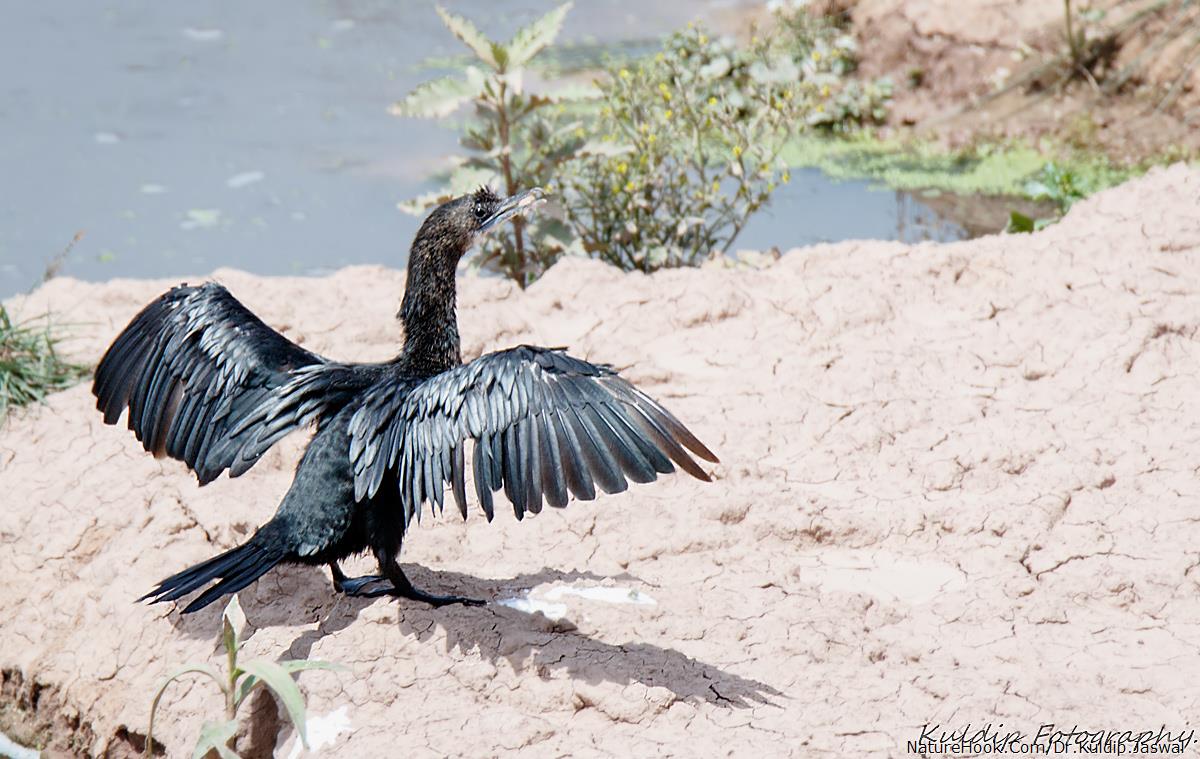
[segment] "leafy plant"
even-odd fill
[[[774,39],[755,38],[747,49],[738,49],[729,41],[711,39],[703,29],[695,27],[670,37],[656,56],[628,66],[613,67],[599,84],[602,106],[594,126],[596,135],[585,144],[563,174],[562,202],[567,222],[585,252],[629,271],[696,264],[714,251],[727,251],[750,217],[790,175],[778,158],[798,122],[802,124],[820,90],[804,80],[798,61],[777,49]]]
[[[60,339],[49,320],[15,323],[6,308],[0,303],[0,425],[4,422],[10,408],[41,401],[51,392],[66,389],[88,375],[88,367],[64,360],[56,350]]]
[[[1051,200],[1058,208],[1058,215],[1047,218],[1034,219],[1024,214],[1014,211],[1010,214],[1010,219],[1005,231],[1010,232],[1033,232],[1044,228],[1055,222],[1070,209],[1075,202],[1084,198],[1096,190],[1090,182],[1071,169],[1062,167],[1053,162],[1046,162],[1035,178],[1026,183],[1023,193],[1032,200]]]
[[[695,25],[667,39],[660,53],[637,62],[610,66],[606,77],[597,81],[603,105],[577,158],[569,164],[563,180],[562,209],[582,251],[628,270],[693,265],[714,254],[727,252],[750,218],[791,175],[780,154],[801,129],[844,132],[884,120],[892,86],[885,80],[861,84],[848,79],[858,65],[854,38],[830,18],[780,8],[774,31],[754,34],[745,48],[726,40],[713,38]]]
[[[803,6],[789,8],[783,7],[776,10],[775,19],[780,30],[776,45],[789,53],[803,65],[805,80],[816,86],[820,95],[809,111],[806,119],[809,126],[829,132],[850,132],[861,127],[881,124],[886,120],[893,91],[892,80],[886,77],[870,81],[861,81],[851,77],[859,65],[857,44],[843,17],[807,12]]]
[[[228,603],[222,615],[222,641],[226,652],[227,670],[221,674],[213,666],[202,664],[185,665],[168,675],[156,692],[151,705],[145,752],[146,757],[152,754],[154,720],[161,697],[172,682],[187,674],[202,674],[208,676],[220,689],[225,699],[224,720],[207,721],[203,723],[192,757],[198,759],[213,750],[223,759],[236,759],[237,712],[242,703],[261,685],[269,688],[278,702],[282,704],[296,729],[303,746],[307,749],[306,710],[304,698],[291,674],[312,669],[341,669],[338,665],[322,661],[292,660],[277,662],[262,660],[239,662],[238,656],[246,619],[235,593]]]
[[[1076,201],[1084,198],[1093,191],[1078,174],[1069,169],[1065,169],[1053,162],[1048,162],[1042,168],[1038,176],[1026,184],[1025,194],[1035,200],[1051,200],[1065,213]]]
[[[519,31],[506,45],[489,39],[465,18],[450,13],[439,6],[437,11],[446,27],[474,53],[476,65],[468,66],[463,76],[447,76],[422,85],[390,109],[394,115],[425,118],[442,118],[470,101],[474,106],[474,118],[459,141],[470,153],[456,165],[445,189],[401,204],[402,210],[417,214],[481,184],[499,185],[505,194],[551,183],[556,171],[584,143],[581,121],[564,117],[562,106],[591,96],[591,88],[564,88],[554,92],[526,92],[524,81],[527,66],[554,41],[572,4],[568,1]],[[538,276],[562,250],[563,228],[551,218],[539,216],[531,222],[518,217],[489,235],[482,244],[477,264],[495,267],[524,286]]]
[[[1015,210],[1011,211],[1009,220],[1003,232],[1011,234],[1018,233],[1030,233],[1043,229],[1056,221],[1056,218],[1041,218],[1035,219],[1027,214]]]

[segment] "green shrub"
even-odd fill
[[[1086,197],[1094,191],[1087,179],[1068,168],[1064,168],[1053,162],[1048,162],[1042,168],[1037,177],[1026,184],[1025,194],[1033,200],[1048,200],[1055,203],[1062,213],[1066,213],[1075,202]]]
[[[814,85],[803,83],[797,62],[767,39],[757,39],[746,49],[738,49],[726,40],[713,40],[699,27],[670,36],[659,53],[646,60],[612,68],[597,82],[603,106],[591,124],[594,134],[562,172],[561,199],[567,223],[584,252],[627,270],[650,270],[698,263],[715,251],[727,251],[751,215],[766,203],[772,191],[790,175],[777,157],[820,93]]]
[[[6,308],[0,303],[0,426],[4,422],[10,409],[43,400],[49,393],[68,388],[89,374],[87,367],[64,360],[57,352],[59,338],[48,319],[14,323]]]
[[[857,43],[847,27],[845,19],[811,14],[799,7],[790,11],[778,10],[774,17],[780,30],[776,43],[804,65],[804,79],[818,89],[820,96],[807,115],[807,125],[823,131],[844,133],[884,123],[894,88],[890,78],[885,77],[867,82],[852,78],[858,67]]]
[[[1061,166],[1054,162],[1046,162],[1035,177],[1025,184],[1023,194],[1032,200],[1049,201],[1057,206],[1057,214],[1051,217],[1035,219],[1016,211],[1012,211],[1005,231],[1011,233],[1033,232],[1055,223],[1070,210],[1074,203],[1085,198],[1111,184],[1105,183],[1113,176],[1120,176],[1115,172],[1098,170],[1089,175],[1068,167]]]

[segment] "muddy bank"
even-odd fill
[[[523,295],[504,282],[468,279],[460,286],[461,326],[468,355],[521,342],[569,346],[576,355],[611,362],[678,413],[723,458],[713,485],[675,478],[517,523],[511,516],[426,519],[404,547],[414,581],[432,589],[500,599],[534,597],[561,620],[502,605],[434,610],[405,602],[334,597],[325,572],[301,568],[278,569],[240,595],[253,630],[246,655],[340,661],[348,671],[303,674],[320,755],[522,755],[538,756],[899,754],[925,723],[1002,723],[1031,733],[1046,722],[1110,729],[1179,729],[1195,718],[1191,674],[1200,666],[1200,491],[1195,470],[1200,428],[1194,409],[1200,357],[1200,173],[1179,165],[1079,203],[1063,222],[1033,236],[996,236],[948,245],[853,242],[793,250],[765,271],[694,270],[627,276],[589,262],[564,262]],[[161,577],[237,543],[273,512],[304,440],[289,439],[244,477],[199,488],[179,464],[149,458],[126,430],[102,425],[87,388],[78,386],[0,430],[0,574],[0,669],[49,689],[88,726],[91,751],[135,745],[144,730],[152,684],[178,663],[215,661],[219,608],[183,618],[169,608],[131,603]],[[380,359],[395,350],[401,271],[357,266],[321,279],[263,278],[223,269],[214,275],[265,319],[311,349],[342,359]],[[49,308],[80,327],[70,349],[91,362],[140,306],[173,282],[54,280],[17,305],[27,314]],[[170,692],[161,730],[173,756],[185,752],[204,717],[220,714],[220,697],[200,684]],[[294,757],[295,734],[262,702],[254,709],[254,743]]]
[[[1169,43],[1163,32],[1184,23],[1196,23],[1196,11],[1166,3],[1128,33],[1121,34],[1096,67],[1095,78],[1131,71],[1127,82],[1114,94],[1101,94],[1101,88],[1081,77],[1064,90],[1051,86],[1055,79],[1048,74],[1033,78],[1000,99],[990,99],[995,92],[1037,70],[1065,49],[1063,3],[1043,0],[921,0],[849,0],[837,4],[849,11],[859,43],[864,76],[889,75],[896,85],[891,124],[916,127],[919,132],[962,145],[981,138],[1038,138],[1049,136],[1070,147],[1104,151],[1116,160],[1138,161],[1167,152],[1176,155],[1200,151],[1200,66],[1195,65],[1194,34]],[[1108,11],[1101,21],[1075,20],[1075,30],[1097,39],[1109,30],[1120,29],[1141,6],[1112,2],[1090,3],[1090,7]],[[965,105],[986,100],[986,107],[959,114]]]

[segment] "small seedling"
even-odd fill
[[[246,619],[235,593],[222,614],[222,639],[227,659],[227,671],[221,674],[212,665],[200,664],[186,665],[172,672],[159,687],[152,701],[144,756],[152,754],[154,721],[160,700],[168,685],[186,674],[205,674],[220,688],[225,699],[225,719],[204,721],[192,756],[199,759],[214,750],[222,759],[236,759],[237,710],[246,699],[259,685],[265,685],[284,707],[299,736],[302,745],[307,749],[305,699],[291,674],[312,669],[343,669],[338,665],[322,661],[294,660],[275,662],[260,659],[242,663],[238,659],[241,636],[246,624]]]
[[[1091,188],[1087,186],[1087,182],[1075,172],[1068,168],[1061,167],[1052,161],[1044,165],[1038,176],[1026,184],[1025,194],[1035,200],[1048,200],[1054,202],[1064,214],[1075,202],[1084,198],[1090,193]]]

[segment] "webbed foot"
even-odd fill
[[[402,597],[426,603],[435,608],[455,604],[461,604],[467,606],[483,606],[487,602],[483,600],[454,595],[435,595],[415,588],[404,573],[396,563],[392,561],[391,565],[384,565],[383,570],[392,583],[391,594]]]
[[[368,575],[352,578],[344,578],[334,581],[334,589],[349,596],[362,597],[374,597],[390,593],[394,588],[382,575]],[[384,583],[378,587],[364,590],[365,587],[374,583]]]

